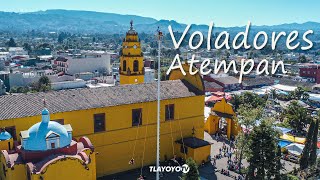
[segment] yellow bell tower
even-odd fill
[[[126,34],[126,36],[123,41],[120,59],[120,65],[119,69],[120,77],[120,84],[134,84],[143,83],[144,81],[144,73],[143,54],[141,48],[140,41],[138,37],[138,33],[133,29],[133,21],[131,21],[130,24],[130,28]]]

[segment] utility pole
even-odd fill
[[[161,74],[161,70],[160,66],[161,66],[160,60],[161,52],[161,45],[162,33],[158,27],[157,33],[158,49],[158,67],[157,72],[158,70],[157,85],[157,143],[156,166],[157,170],[159,169],[160,165],[160,88]],[[156,180],[158,180],[160,179],[160,175],[159,171],[156,171]]]

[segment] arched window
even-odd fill
[[[135,72],[139,71],[139,64],[138,60],[135,60],[133,63],[133,71]]]
[[[126,60],[124,60],[123,63],[123,67],[122,71],[126,71],[127,69]]]

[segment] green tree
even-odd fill
[[[305,55],[301,55],[300,57],[299,55],[299,62],[302,63],[306,63],[307,61],[307,59]]]
[[[28,43],[24,43],[23,46],[23,48],[29,52],[33,50],[32,49],[31,47]]]
[[[300,169],[303,170],[307,168],[308,168],[309,165],[310,151],[312,144],[313,136],[315,128],[316,123],[314,122],[316,121],[311,121],[307,135],[304,149],[303,150],[300,160]]]
[[[310,153],[309,162],[310,166],[312,166],[316,165],[317,153],[317,151],[318,147],[317,149],[318,133],[319,123],[319,119],[316,119],[315,125],[313,133],[312,143],[310,149]]]
[[[241,105],[239,109],[238,108],[238,113],[237,120],[240,125],[248,129],[250,129],[256,126],[256,121],[261,118],[262,114],[262,109],[260,108],[254,108],[256,109],[246,107]],[[248,143],[249,139],[249,134],[242,131],[238,134],[236,144],[238,150],[239,161],[238,163],[239,171],[241,171],[241,166],[243,158],[247,156],[249,149]]]
[[[39,82],[37,82],[32,85],[32,89],[35,91],[40,92],[45,92],[51,90],[51,84],[50,80],[47,76],[43,76],[37,81]]]
[[[279,173],[276,167],[277,167],[277,139],[276,139],[278,135],[276,131],[272,128],[271,124],[267,123],[266,120],[262,120],[260,125],[253,128],[252,132],[250,134],[250,139],[249,144],[250,154],[248,160],[249,164],[247,176],[249,180],[254,179],[270,179],[275,176]]]
[[[277,148],[276,159],[275,175],[275,179],[280,180],[281,178],[281,173],[280,173],[283,168],[282,164],[281,163],[281,148],[278,144]]]
[[[195,161],[191,158],[188,158],[186,161],[186,163],[189,167],[190,169],[188,173],[182,175],[181,179],[184,180],[200,180],[200,177],[197,165]]]
[[[245,106],[249,108],[256,108],[263,107],[265,105],[266,101],[266,99],[262,98],[256,94],[250,92],[246,92],[240,95],[234,95],[231,100],[230,102],[233,106],[236,112],[240,106],[240,105]]]
[[[309,94],[308,94],[306,89],[300,86],[298,86],[294,91],[290,93],[291,98],[294,99],[298,100],[302,99],[303,100],[307,100],[309,98]]]
[[[9,47],[16,47],[17,45],[14,39],[12,38],[10,38],[8,42],[5,44]]]
[[[300,105],[299,105],[297,101],[292,101],[289,105],[284,111],[284,115],[287,119],[291,127],[295,130],[299,132],[303,132],[303,130],[310,121],[311,120],[311,116],[310,116],[305,108]]]

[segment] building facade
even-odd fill
[[[308,78],[310,82],[316,82],[318,85],[320,82],[320,72],[319,65],[315,64],[307,66],[305,66],[300,68],[299,74],[301,77]]]
[[[37,112],[42,105],[37,102],[43,98],[47,98],[47,108],[52,110],[51,120],[59,121],[63,124],[70,124],[73,129],[72,134],[76,139],[86,135],[95,146],[95,151],[99,153],[97,159],[97,176],[99,177],[141,167],[141,161],[146,165],[154,164],[156,157],[156,120],[157,115],[156,111],[157,107],[156,96],[156,83],[139,84],[90,89],[78,89],[44,93],[13,95],[8,95],[0,99],[3,109],[0,115],[0,127],[9,127],[17,133],[23,131],[32,125],[36,123],[39,118]],[[176,146],[172,149],[172,140],[175,142],[183,138],[192,137],[193,129],[195,129],[195,138],[202,140],[204,136],[203,131],[204,108],[203,104],[204,98],[204,94],[195,89],[189,82],[178,80],[165,81],[161,83],[161,139],[161,161],[173,157],[181,151]],[[209,152],[201,152],[202,156],[197,156],[202,158],[209,155]],[[127,164],[133,157],[136,163],[132,165]],[[197,162],[206,161],[206,159],[196,159]],[[19,109],[20,113],[11,113]],[[17,135],[16,139],[20,141],[21,137]]]
[[[138,38],[138,33],[134,30],[133,26],[133,22],[131,21],[131,25],[129,30],[126,34],[126,36],[123,41],[120,59],[120,66],[119,70],[120,74],[120,84],[134,84],[143,83],[144,81],[144,69],[143,54],[141,50],[141,46],[139,36]]]
[[[66,73],[64,74],[74,75],[79,73],[88,72],[106,73],[106,74],[110,73],[111,69],[110,56],[110,54],[106,53],[87,53],[83,54],[80,54],[71,56],[59,57],[55,60],[54,64],[56,65],[57,70]]]

